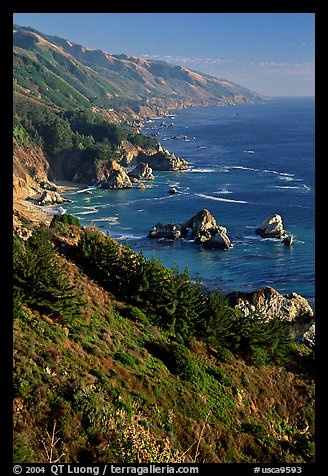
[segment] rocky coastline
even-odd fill
[[[250,318],[254,315],[259,314],[265,315],[268,320],[276,317],[288,324],[290,333],[297,342],[306,344],[310,348],[315,348],[315,327],[314,312],[306,298],[294,292],[287,295],[281,294],[273,288],[269,286],[249,292],[233,291],[225,295],[230,305],[242,312],[245,318]],[[179,224],[170,223],[166,224],[158,223],[149,230],[148,238],[155,239],[179,240],[188,236],[192,237],[196,245],[208,248],[215,248],[225,250],[229,250],[233,245],[227,234],[227,229],[223,226],[217,224],[216,220],[207,209],[203,209],[190,218]],[[14,233],[26,239],[31,235],[34,228],[43,223],[49,226],[53,215],[46,207],[40,205],[41,201],[36,199],[15,201],[14,206]],[[60,195],[76,190],[89,190],[85,184],[81,185],[70,182],[62,182],[57,184],[51,183],[55,190],[43,192],[43,197],[49,197],[49,204],[57,206],[65,201]],[[282,219],[275,216],[269,217],[263,223],[276,223],[280,233],[275,233],[277,241],[285,237],[286,233],[282,225]],[[30,226],[23,225],[24,221],[30,222]],[[262,230],[262,226],[256,228],[255,233],[259,234],[258,228]],[[261,233],[262,238],[268,237]]]

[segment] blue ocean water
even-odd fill
[[[157,118],[144,124],[144,131],[150,135],[157,133],[157,140],[171,152],[188,160],[191,170],[181,172],[153,172],[155,180],[149,183],[152,188],[124,190],[93,190],[92,196],[81,192],[66,194],[73,202],[65,205],[67,212],[78,217],[83,225],[92,224],[109,233],[124,244],[128,243],[137,252],[143,251],[147,258],[153,254],[166,266],[172,267],[176,264],[182,272],[187,266],[191,278],[199,277],[208,288],[219,287],[223,293],[238,290],[249,291],[270,285],[283,294],[294,291],[304,296],[314,305],[315,296],[314,235],[315,216],[314,195],[315,190],[314,133],[314,98],[274,98],[260,104],[202,108],[190,108],[177,111],[175,117]],[[157,223],[181,223],[206,207],[219,224],[225,226],[234,248],[227,250],[214,250],[204,249],[187,238],[181,241],[153,240],[147,238],[149,229]],[[259,238],[254,229],[273,213],[282,215],[285,230],[295,238],[291,248],[276,240]],[[170,196],[169,188],[176,186],[181,193]],[[163,122],[172,123],[170,127],[162,127]]]

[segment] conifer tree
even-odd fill
[[[21,295],[21,299],[32,307],[51,316],[60,320],[67,320],[79,314],[81,310],[82,301],[80,291],[73,286],[70,285],[68,279],[64,276],[64,272],[60,265],[56,262],[55,252],[52,244],[50,240],[50,236],[46,227],[39,227],[27,241],[26,244],[16,242],[14,249],[13,264],[14,294]]]

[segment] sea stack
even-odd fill
[[[194,242],[202,245],[207,248],[213,248],[228,249],[232,247],[231,242],[227,235],[227,230],[225,227],[217,225],[216,220],[207,209],[203,209],[184,223],[178,224],[163,224],[159,223],[150,229],[148,237],[151,238],[163,238],[177,240],[185,237],[189,228],[194,241]]]
[[[255,233],[259,234],[262,238],[274,238],[281,239],[286,237],[286,231],[284,230],[282,218],[280,215],[276,214],[269,217],[260,225],[256,228]]]

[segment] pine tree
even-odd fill
[[[81,294],[79,290],[69,284],[68,279],[64,276],[64,272],[60,265],[56,262],[56,258],[54,248],[50,240],[50,236],[46,228],[42,227],[35,231],[25,244],[16,242],[14,248],[13,266],[14,290],[14,294],[22,296],[21,299],[32,307],[51,316],[60,320],[66,320],[80,314],[82,303]]]

